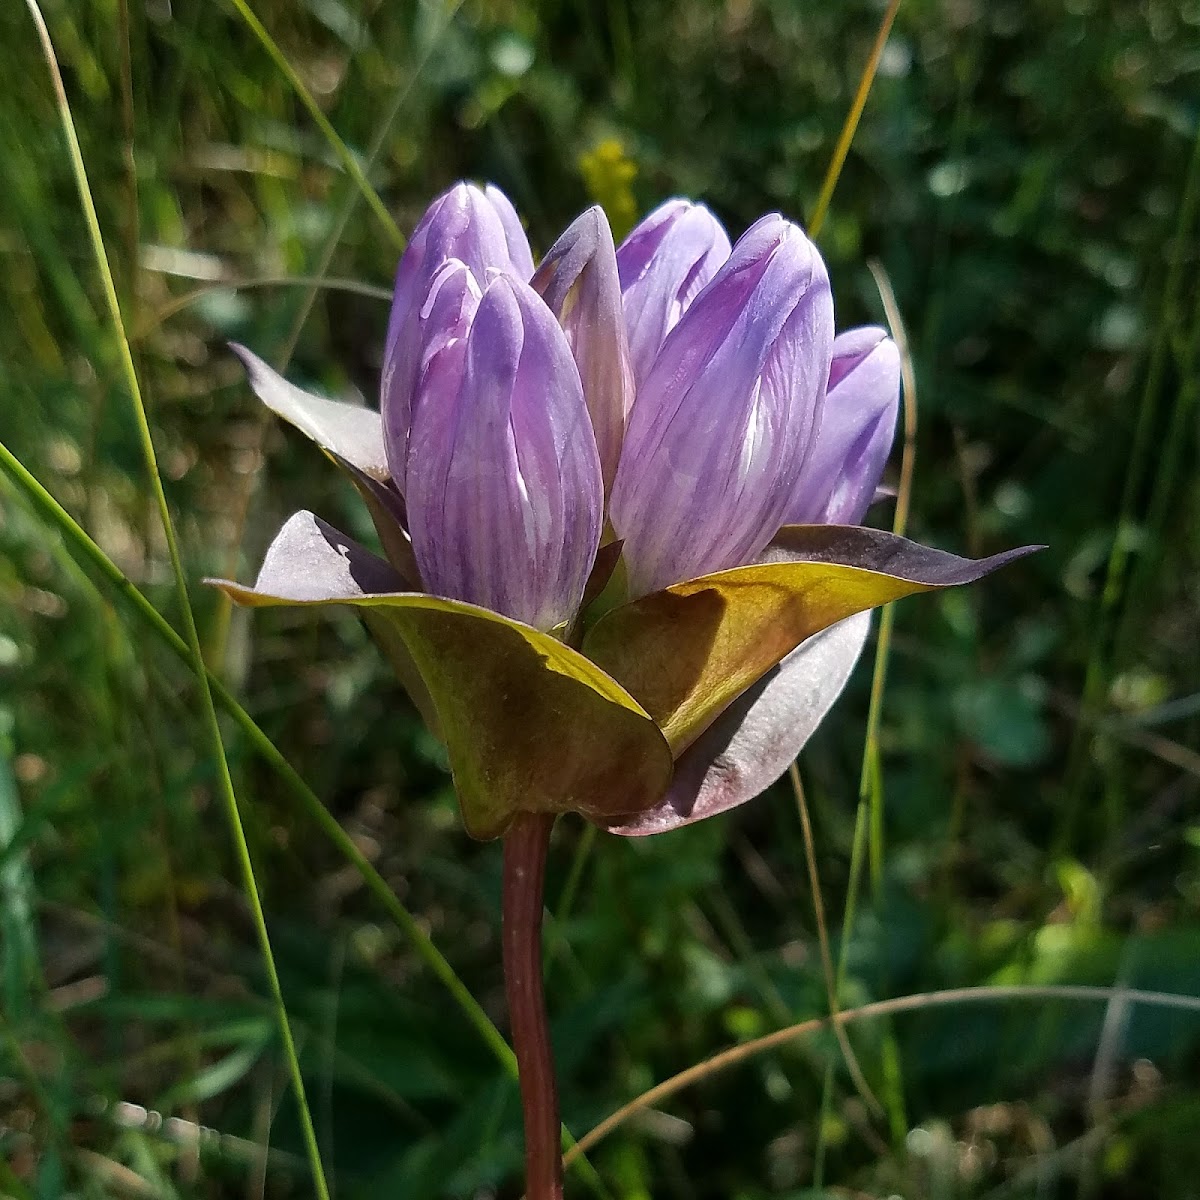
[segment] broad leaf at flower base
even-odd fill
[[[391,591],[399,578],[389,565],[308,511],[290,518],[270,548],[255,587],[215,580],[234,601],[251,606],[349,604],[385,628],[385,643],[395,637],[407,651],[436,712],[448,752],[467,832],[482,840],[502,835],[518,811],[577,812],[602,824],[649,807],[664,794],[672,774],[671,752],[655,724],[624,690],[578,652],[531,627],[468,603],[423,594]]]
[[[380,413],[362,406],[309,394],[292,384],[255,354],[237,343],[229,344],[243,364],[252,389],[267,408],[309,437],[346,473],[368,508],[385,553],[404,579],[404,590],[420,590],[420,577],[407,530],[404,500],[389,476]]]
[[[672,784],[662,799],[644,813],[609,824],[609,831],[625,836],[640,836],[665,832],[717,815],[756,797],[779,778],[800,752],[842,692],[862,652],[870,626],[870,613],[864,612],[848,618],[809,638],[732,702],[678,759]]]
[[[674,585],[607,612],[585,635],[582,651],[633,695],[663,731],[677,760],[731,702],[808,637],[850,616],[911,594],[969,583],[1035,549],[1027,547],[979,560],[967,560],[879,530],[848,526],[785,526],[758,564],[730,569]]]

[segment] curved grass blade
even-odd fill
[[[336,131],[278,45],[245,0],[231,0],[233,5],[291,86],[349,175],[356,185],[398,250],[403,250],[406,240],[378,194],[367,179],[357,159]]]
[[[565,1157],[564,1163],[569,1166],[577,1154],[585,1153],[637,1113],[651,1107],[697,1083],[791,1041],[817,1033],[835,1024],[845,1025],[865,1020],[942,1007],[973,1003],[993,1004],[1009,1002],[1068,1001],[1087,1003],[1108,1003],[1117,995],[1128,1005],[1143,1004],[1200,1013],[1200,997],[1174,993],[1090,985],[1000,985],[957,988],[902,996],[841,1010],[837,1015],[813,1018],[734,1046],[671,1077],[639,1095],[589,1131]]]
[[[199,286],[164,303],[131,332],[131,339],[135,344],[143,341],[174,316],[211,295],[245,290],[279,288],[309,288],[318,291],[344,292],[391,304],[392,290],[361,282],[355,279],[317,275],[307,276],[272,275],[249,278],[232,278]]]
[[[140,445],[163,527],[189,652],[199,684],[202,715],[217,773],[219,789],[230,830],[275,1009],[283,1049],[295,1095],[314,1186],[319,1200],[328,1200],[329,1193],[262,906],[209,684],[175,530],[158,468],[154,444],[114,282],[70,106],[50,35],[36,0],[27,1],[51,78],[87,230],[116,336],[121,363],[137,426]]]
[[[420,959],[441,982],[510,1078],[517,1079],[516,1059],[506,1040],[422,927],[309,786],[213,671],[204,670],[215,700],[310,817],[360,875],[368,889],[397,924]],[[187,668],[197,670],[188,644],[100,547],[1,441],[0,464],[23,493],[31,508],[43,516],[102,577]],[[574,1168],[601,1197],[608,1192],[594,1167],[583,1156],[573,1159]],[[570,1132],[563,1127],[564,1147],[576,1144]]]
[[[849,113],[844,123],[823,183],[809,226],[809,235],[815,240],[824,222],[831,200],[872,87],[881,57],[901,0],[891,0],[881,21],[876,38],[862,75]]]
[[[361,851],[256,722],[212,671],[206,672],[214,698],[268,765],[277,773],[307,813],[358,871],[367,886],[408,937],[415,951],[453,996],[506,1070],[516,1071],[511,1049],[418,923]],[[49,519],[108,582],[129,603],[132,609],[184,664],[195,670],[187,643],[135,585],[14,456],[8,448],[0,442],[0,462],[36,510]]]

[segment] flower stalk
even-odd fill
[[[517,1057],[525,1134],[526,1200],[561,1200],[563,1193],[558,1094],[542,978],[542,930],[545,865],[554,815],[524,812],[515,818],[503,840],[502,927],[503,968],[514,1050]]]

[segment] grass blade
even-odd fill
[[[357,159],[336,131],[278,45],[245,0],[231,0],[234,7],[287,80],[389,236],[398,250],[403,250],[406,240],[378,194],[367,179]]]
[[[1200,1013],[1200,997],[1174,993],[1089,985],[1002,985],[957,988],[909,995],[870,1003],[829,1016],[814,1018],[734,1046],[667,1079],[633,1099],[582,1137],[575,1150],[567,1155],[568,1164],[576,1154],[586,1152],[638,1112],[661,1104],[664,1100],[731,1067],[744,1063],[757,1055],[818,1032],[834,1024],[845,1024],[934,1008],[971,1004],[992,1004],[1014,1002],[1059,1001],[1107,1004],[1118,992],[1128,1005],[1143,1004]]]
[[[174,526],[158,467],[154,444],[134,362],[70,106],[50,35],[36,0],[27,0],[51,78],[87,230],[117,340],[121,363],[137,426],[140,444],[163,529],[182,616],[188,649],[199,684],[202,716],[210,742],[221,795],[274,1004],[282,1043],[299,1111],[314,1184],[319,1200],[328,1200],[329,1194],[266,923],[207,675]]]
[[[877,35],[863,72],[849,113],[842,128],[809,224],[809,236],[815,240],[823,224],[835,189],[872,87],[881,57],[901,0],[891,0],[881,21]]]
[[[1152,436],[1163,378],[1169,360],[1170,336],[1177,321],[1176,311],[1183,291],[1190,241],[1189,234],[1200,200],[1200,130],[1198,126],[1181,193],[1161,299],[1161,309],[1142,390],[1122,494],[1093,630],[1080,705],[1080,718],[1074,729],[1065,776],[1065,796],[1054,845],[1058,855],[1069,851],[1082,810],[1089,768],[1089,749],[1094,735],[1090,727],[1098,712],[1109,673],[1110,659],[1108,643],[1110,628],[1124,594],[1126,569],[1132,546],[1131,536],[1136,517],[1137,502],[1153,451],[1162,446]]]

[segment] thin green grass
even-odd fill
[[[376,217],[397,251],[403,251],[406,239],[352,152],[338,134],[313,97],[311,92],[271,35],[245,0],[231,0],[232,4],[296,94]]]
[[[889,0],[849,112],[841,130],[809,223],[809,234],[815,241],[823,225],[835,190],[869,96],[890,31],[899,10],[901,0]]]
[[[1159,469],[1165,496],[1151,499],[1151,521],[1160,521],[1176,474],[1173,463],[1184,438],[1178,438],[1175,447],[1154,441],[1153,433],[1164,374],[1170,358],[1172,334],[1181,323],[1178,313],[1195,216],[1200,202],[1200,130],[1198,126],[1176,211],[1176,221],[1161,296],[1161,305],[1138,406],[1126,473],[1095,618],[1081,699],[1080,718],[1076,723],[1068,757],[1063,800],[1055,834],[1056,855],[1070,852],[1082,811],[1091,766],[1091,748],[1095,735],[1092,727],[1112,673],[1111,629],[1125,593],[1126,573],[1135,534],[1139,500],[1153,451],[1163,448],[1168,462],[1167,470]],[[1181,421],[1189,406],[1184,394],[1192,383],[1185,375],[1185,385],[1178,394],[1175,411]],[[1128,643],[1128,632],[1117,641]]]
[[[884,841],[883,837],[885,800],[879,738],[885,683],[894,623],[895,604],[887,604],[881,610],[861,768],[845,906],[843,914],[834,992],[839,995],[845,982],[850,947],[857,914],[863,871],[867,867],[875,899],[880,899],[883,885]],[[917,392],[905,327],[889,281],[878,264],[870,264],[901,359],[904,391],[904,431],[900,477],[892,530],[901,537],[906,531],[914,477],[917,422]],[[903,1095],[903,1083],[898,1044],[889,1029],[882,1043],[883,1099],[894,1144],[901,1144],[908,1128]],[[825,1120],[818,1129],[818,1162],[824,1163]],[[829,1091],[822,1091],[821,1113],[827,1115],[830,1105]],[[832,1085],[832,1077],[827,1075],[826,1086]]]
[[[278,775],[309,818],[315,821],[343,856],[355,867],[366,885],[410,941],[415,951],[448,990],[506,1070],[516,1072],[512,1050],[421,927],[351,838],[229,690],[211,670],[205,670],[213,697],[264,761]],[[57,529],[77,554],[88,562],[130,606],[132,610],[187,667],[195,669],[187,643],[82,528],[7,448],[0,442],[0,463],[32,508]]]
[[[199,683],[202,715],[218,775],[219,790],[233,837],[234,845],[276,1012],[284,1054],[290,1073],[318,1200],[328,1200],[329,1193],[272,949],[215,707],[209,683],[173,521],[159,471],[156,453],[138,378],[69,103],[50,36],[36,0],[27,0],[54,86],[57,104],[86,225],[115,333],[126,385],[135,414],[140,444],[166,541],[189,654]]]
[[[1168,521],[1177,504],[1187,498],[1178,494],[1183,454],[1189,449],[1189,434],[1200,399],[1200,290],[1192,288],[1193,304],[1190,316],[1181,309],[1185,297],[1176,274],[1165,286],[1154,354],[1170,356],[1177,384],[1164,436],[1159,441],[1150,494],[1145,510],[1143,551],[1137,557],[1124,597],[1112,655],[1113,666],[1119,670],[1128,663],[1145,608],[1151,597],[1149,591],[1166,554]],[[1180,272],[1186,246],[1200,244],[1200,223],[1196,222],[1200,189],[1200,129],[1198,125],[1181,202],[1171,271]],[[1132,487],[1134,466],[1131,461],[1127,495]],[[1148,372],[1147,395],[1154,379]],[[1143,397],[1143,408],[1149,408],[1148,400]]]
[[[812,835],[803,789],[794,763],[791,776],[803,826],[809,875],[817,917],[827,998],[831,1016],[836,1019],[847,960],[846,956],[856,908],[868,803],[871,817],[870,858],[874,886],[877,894],[882,882],[883,834],[883,792],[878,756],[878,727],[894,605],[886,605],[881,615],[856,818],[850,874],[838,964],[835,972],[829,948],[812,844]],[[876,77],[882,55],[901,2],[891,0],[884,13],[848,113],[841,130],[809,224],[810,237],[818,237]],[[876,278],[905,363],[905,437],[902,476],[893,529],[902,534],[906,525],[915,448],[915,386],[897,306],[888,283],[876,272]],[[901,1139],[906,1131],[897,1047],[889,1036],[884,1046],[888,1112],[894,1140]],[[826,1141],[834,1080],[831,1063],[824,1073],[815,1142],[813,1188],[823,1188]],[[874,1111],[880,1109],[841,1026],[835,1022],[841,1052],[857,1091]],[[868,791],[868,774],[873,782]]]

